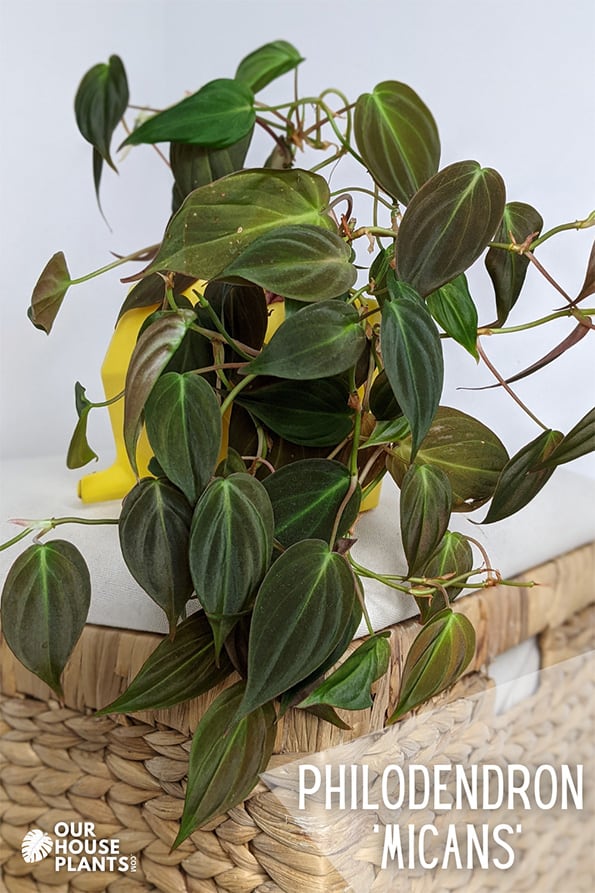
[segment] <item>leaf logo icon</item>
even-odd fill
[[[25,835],[21,846],[21,850],[23,858],[26,863],[32,863],[40,861],[49,855],[53,847],[53,842],[51,836],[39,829],[33,829]]]

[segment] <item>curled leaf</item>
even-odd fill
[[[66,293],[72,282],[63,252],[57,252],[47,263],[36,284],[32,294],[28,315],[33,325],[49,334]]]

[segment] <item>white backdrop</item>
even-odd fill
[[[110,262],[110,251],[126,253],[159,240],[170,206],[169,172],[150,147],[138,147],[122,164],[119,178],[105,169],[101,199],[112,233],[100,217],[93,194],[90,148],[76,132],[72,99],[82,74],[114,52],[125,60],[133,103],[165,107],[215,77],[233,76],[239,58],[271,39],[288,39],[307,57],[299,77],[304,92],[335,85],[353,99],[385,78],[406,81],[421,95],[437,119],[442,141],[442,165],[469,157],[500,171],[508,185],[508,199],[532,202],[544,216],[546,228],[587,215],[595,206],[593,147],[595,140],[594,68],[595,16],[592,0],[543,0],[538,4],[468,0],[426,0],[422,3],[375,0],[220,0],[208,3],[193,0],[1,0],[0,63],[2,138],[0,142],[2,258],[0,406],[2,415],[0,459],[65,452],[74,423],[73,384],[78,378],[87,388],[90,399],[101,400],[99,368],[125,290],[117,272],[70,290],[50,338],[32,327],[26,316],[30,293],[40,271],[53,252],[63,249],[74,277]],[[593,405],[595,371],[591,336],[554,365],[516,386],[519,394],[545,423],[566,431]],[[456,347],[442,401],[472,412],[496,430],[511,452],[538,434],[536,426],[502,392],[456,392],[473,374],[476,384],[492,383],[489,375]],[[572,295],[580,288],[595,230],[563,234],[540,250],[539,256]],[[485,349],[505,374],[511,375],[546,352],[572,328],[566,321],[555,329],[489,340]],[[564,302],[533,269],[529,272],[529,290],[509,324],[544,315]],[[481,264],[470,279],[484,324],[494,318],[491,285]],[[105,465],[111,460],[107,426],[96,417],[90,433]],[[292,87],[287,75],[262,98],[286,98]],[[595,478],[595,462],[587,456],[573,467]],[[348,183],[338,171],[334,189]]]

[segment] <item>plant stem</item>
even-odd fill
[[[20,526],[24,526],[27,528],[8,541],[0,545],[0,552],[15,544],[28,535],[35,532],[34,542],[38,542],[38,538],[46,534],[51,530],[63,524],[102,525],[114,525],[119,523],[119,519],[93,519],[74,517],[64,517],[39,520],[23,519],[13,519],[12,522]]]
[[[238,383],[229,393],[221,405],[220,410],[222,416],[223,416],[238,394],[257,377],[254,373],[250,375],[246,375],[243,380]]]
[[[251,360],[252,356],[245,352],[235,340],[230,336],[208,300],[203,295],[199,295],[197,302],[201,308],[206,309],[217,330],[223,337],[228,344],[247,361]]]
[[[105,266],[83,276],[70,280],[70,285],[74,285],[81,284],[120,266],[130,261],[139,260],[141,255],[150,254],[154,253],[159,247],[158,244],[141,249],[131,254],[116,260]]]
[[[502,387],[529,417],[540,427],[544,430],[548,430],[548,428],[520,399],[488,359],[478,339],[477,342],[477,348],[478,352],[486,366],[492,373]]]
[[[546,279],[564,298],[568,303],[572,304],[572,299],[553,277],[548,272],[543,266],[535,257],[530,250],[523,253]]]
[[[528,330],[545,324],[556,319],[569,317],[576,315],[575,308],[565,308],[551,314],[531,322],[514,326],[499,328],[482,327],[477,330],[478,335],[508,334]],[[581,315],[588,316],[595,315],[595,308],[587,308],[580,311]]]
[[[31,533],[32,533],[35,528],[33,527],[28,527],[11,539],[0,545],[0,551],[3,551],[20,541]]]
[[[546,232],[531,243],[530,249],[533,250],[541,244],[553,236],[563,231],[584,229],[589,227],[595,225],[595,209],[586,218],[559,225]]]
[[[392,578],[387,576],[376,573],[364,567],[357,562],[350,553],[349,556],[349,560],[352,566],[357,573],[364,577],[376,580],[391,588],[409,595],[410,593],[410,588],[404,585],[400,585],[394,582]]]

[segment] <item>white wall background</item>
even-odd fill
[[[0,63],[2,138],[0,142],[2,292],[1,296],[0,459],[65,452],[74,423],[73,384],[78,378],[94,400],[102,399],[98,369],[125,291],[116,272],[70,291],[50,337],[32,328],[26,316],[30,293],[42,267],[55,251],[63,249],[74,277],[110,262],[110,251],[126,253],[159,240],[170,206],[169,172],[149,147],[139,147],[122,164],[119,178],[105,170],[101,199],[113,233],[99,216],[93,194],[90,148],[77,133],[72,109],[74,93],[82,74],[93,64],[119,53],[127,66],[133,103],[165,107],[214,77],[232,76],[239,59],[268,40],[287,38],[306,56],[299,79],[305,92],[336,85],[353,99],[383,79],[405,80],[423,97],[437,120],[443,144],[442,165],[469,157],[500,170],[507,184],[509,200],[529,201],[541,211],[547,228],[588,214],[595,206],[593,147],[595,143],[594,73],[595,9],[591,0],[541,0],[538,4],[468,0],[390,0],[219,0],[207,3],[192,0],[1,0]],[[518,393],[547,424],[567,431],[593,404],[595,372],[592,337],[588,337],[559,362],[517,386]],[[495,429],[512,451],[538,434],[536,426],[502,392],[456,392],[460,384],[491,384],[491,377],[457,347],[442,401],[472,412]],[[595,229],[564,234],[539,250],[540,259],[573,295],[580,289]],[[506,375],[513,374],[553,347],[572,327],[566,321],[555,329],[490,340],[485,348]],[[531,269],[530,286],[510,324],[545,315],[564,301]],[[488,324],[493,313],[491,285],[481,264],[472,277],[472,291]],[[97,418],[92,427],[93,444],[110,460],[107,427]],[[285,98],[292,88],[287,76],[262,97]],[[595,477],[595,463],[588,456],[573,467]],[[333,188],[349,183],[338,170]]]

